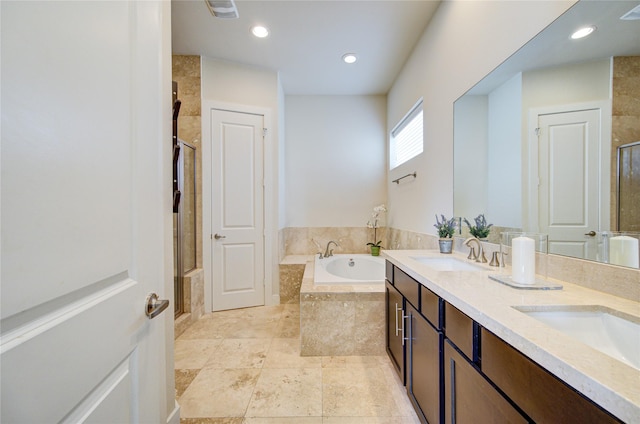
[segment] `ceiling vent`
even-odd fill
[[[639,5],[632,9],[620,18],[622,20],[640,20],[640,5]]]
[[[223,19],[235,19],[239,17],[239,16],[234,0],[204,0],[213,16]]]

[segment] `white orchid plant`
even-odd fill
[[[371,218],[366,224],[368,228],[372,228],[374,231],[374,241],[366,244],[370,246],[381,247],[382,240],[376,241],[377,239],[376,232],[380,225],[380,214],[387,212],[386,206],[382,203],[381,205],[375,206],[372,213]]]

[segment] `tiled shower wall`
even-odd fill
[[[178,121],[178,138],[196,147],[196,227],[195,231],[196,247],[195,256],[196,269],[186,274],[184,282],[184,305],[185,313],[175,321],[175,337],[179,336],[191,323],[196,321],[204,312],[204,273],[202,267],[203,260],[202,255],[202,174],[201,143],[201,69],[199,56],[173,55],[172,60],[172,79],[178,83],[178,99],[182,101]]]
[[[640,56],[630,56],[628,57],[615,57],[613,62],[612,101],[612,138],[611,161],[611,228],[616,230],[617,226],[617,147],[624,144],[640,141],[640,103],[639,99],[640,85]],[[637,216],[629,222],[640,222],[640,216]],[[636,200],[640,203],[640,192]]]

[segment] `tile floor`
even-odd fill
[[[299,304],[286,304],[274,306],[250,308],[207,314],[183,333],[175,342],[176,397],[181,407],[181,424],[390,424],[419,423],[408,398],[387,356],[313,357],[300,357],[299,352]]]

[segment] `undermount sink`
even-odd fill
[[[412,259],[438,271],[484,271],[486,269],[478,265],[461,260],[454,257],[439,257],[417,256],[413,256]]]
[[[513,308],[587,345],[635,368],[640,369],[640,318],[598,305],[592,306],[564,306],[560,307],[518,306]]]

